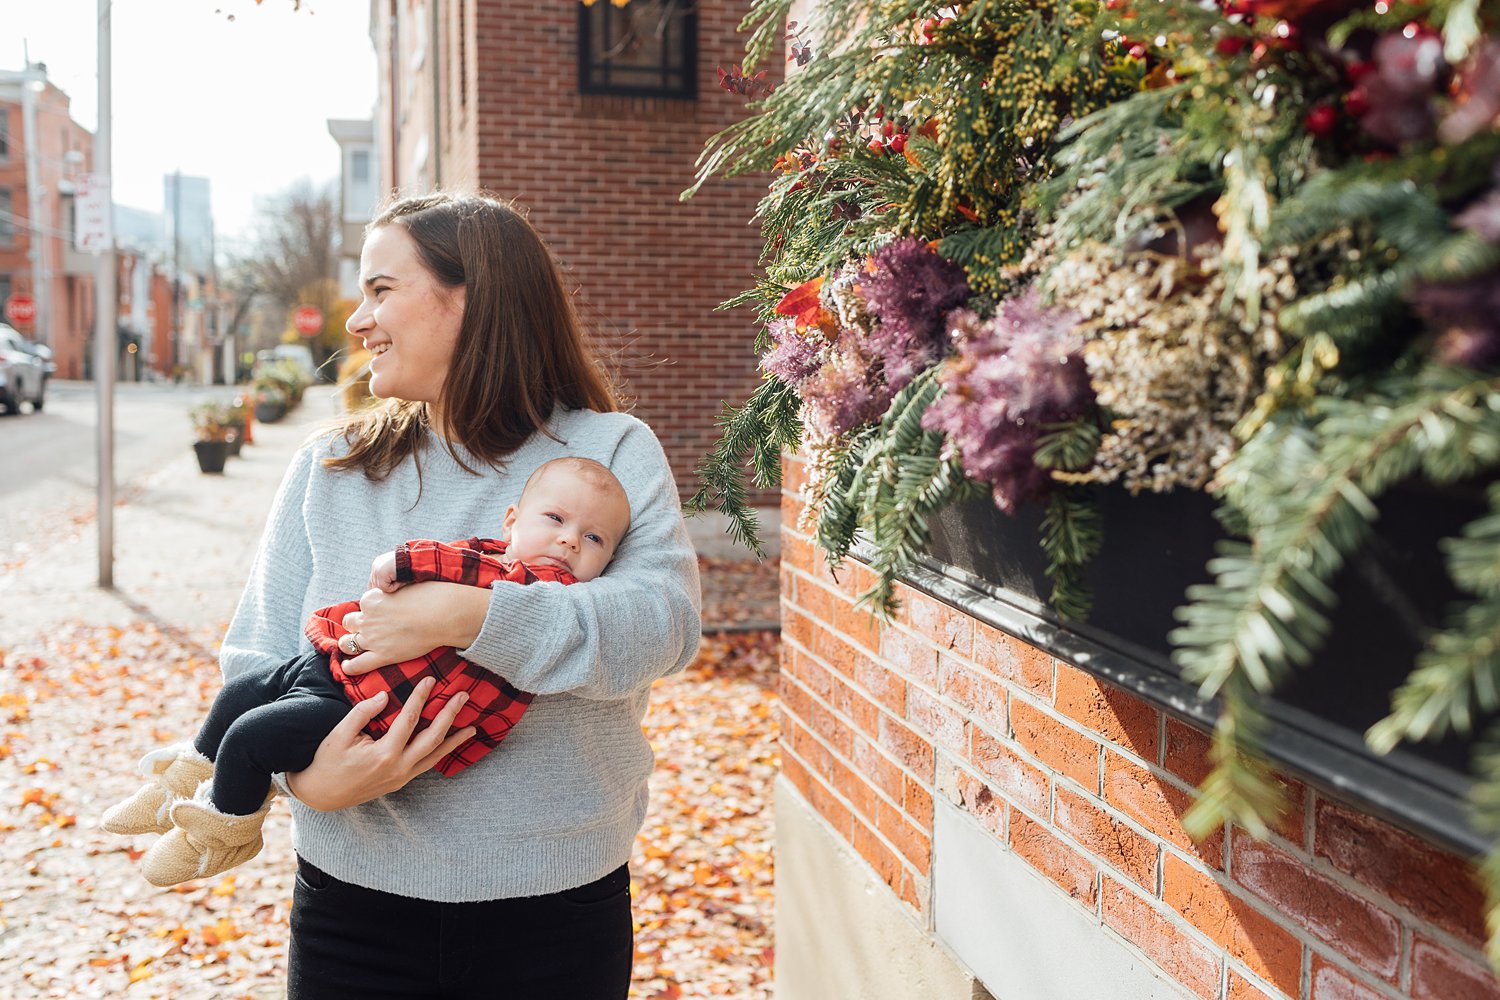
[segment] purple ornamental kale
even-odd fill
[[[869,338],[869,348],[882,361],[886,381],[893,392],[898,391],[941,357],[944,316],[967,301],[969,294],[965,269],[931,251],[920,239],[910,237],[899,239],[876,251],[869,259],[874,272],[861,277],[860,288],[871,312],[879,320]]]
[[[1428,282],[1418,284],[1407,293],[1407,298],[1428,327],[1439,333],[1434,350],[1439,359],[1448,363],[1479,369],[1485,369],[1500,362],[1500,273],[1492,272],[1456,282]]]
[[[790,319],[775,319],[767,327],[774,347],[761,358],[760,367],[796,388],[816,372],[822,364],[820,344],[816,343],[798,331],[795,322]]]
[[[1369,109],[1360,119],[1361,127],[1374,138],[1391,146],[1424,140],[1432,135],[1436,126],[1433,101],[1448,70],[1443,54],[1443,40],[1428,33],[1417,33],[1410,37],[1400,31],[1379,38],[1375,45],[1373,55],[1374,72],[1363,82]]]
[[[814,430],[824,437],[844,433],[880,417],[889,405],[892,395],[890,389],[875,378],[873,361],[862,351],[858,334],[845,330],[818,370],[799,386],[798,390],[808,408],[807,417]]]
[[[1050,482],[1049,474],[1035,463],[1036,446],[1049,425],[1076,419],[1095,401],[1081,352],[1081,339],[1073,329],[1081,317],[1073,312],[1042,307],[1039,293],[1034,287],[1002,303],[994,317],[983,322],[968,310],[955,312],[949,322],[959,350],[939,375],[946,392],[923,415],[924,428],[945,432],[957,448],[966,474],[991,486],[994,503],[1007,513],[1044,494]]]

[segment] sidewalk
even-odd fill
[[[331,387],[315,386],[306,391],[303,403],[279,423],[253,425],[254,444],[242,446],[240,458],[230,458],[222,475],[200,474],[191,449],[153,473],[126,505],[117,501],[114,513],[114,590],[97,588],[99,563],[96,524],[89,522],[71,539],[38,549],[20,571],[0,577],[0,640],[29,634],[68,620],[86,618],[91,624],[121,626],[143,618],[179,628],[228,623],[251,564],[259,536],[282,475],[296,449],[315,428],[336,416]]]

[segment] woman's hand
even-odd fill
[[[357,676],[379,667],[415,658],[439,647],[450,646],[461,649],[471,645],[483,624],[489,605],[489,590],[465,585],[431,581],[408,585],[393,594],[372,588],[361,596],[359,611],[346,615],[342,623],[345,629],[355,634],[361,654],[340,661],[342,668],[349,676]]]
[[[345,718],[320,744],[311,764],[302,771],[288,774],[288,784],[298,800],[320,811],[332,811],[356,805],[395,791],[429,768],[476,733],[472,726],[451,734],[447,732],[468,697],[461,693],[450,700],[428,728],[413,736],[424,703],[435,683],[434,678],[422,679],[385,735],[375,740],[361,730],[382,708],[389,696],[385,691],[355,705]]]

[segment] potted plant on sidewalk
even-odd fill
[[[206,402],[194,406],[189,413],[195,433],[194,450],[202,473],[209,474],[222,472],[231,448],[231,442],[237,437],[237,427],[242,426],[242,422],[238,422],[230,407],[220,402]]]
[[[281,419],[288,410],[288,396],[286,390],[276,382],[262,379],[256,382],[254,389],[254,418],[263,423],[272,423]]]

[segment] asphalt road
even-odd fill
[[[91,529],[96,519],[98,490],[97,396],[92,382],[55,381],[49,385],[45,407],[38,413],[23,405],[21,414],[0,415],[0,572],[19,569],[41,544]],[[232,395],[235,388],[122,383],[116,387],[114,411],[115,504],[122,504],[192,445],[192,432],[187,410],[201,400]]]

